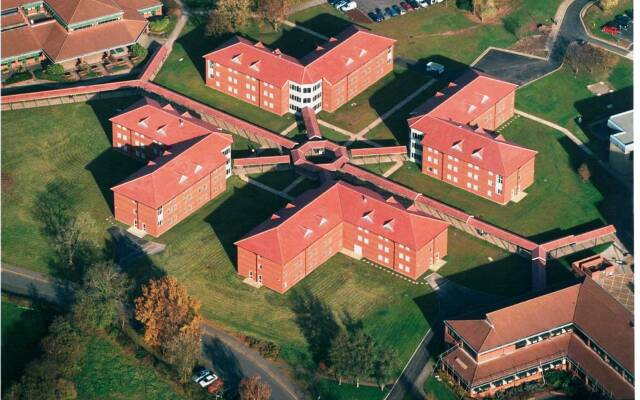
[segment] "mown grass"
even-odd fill
[[[41,224],[33,215],[35,197],[51,181],[63,178],[74,202],[73,206],[77,212],[89,212],[97,224],[99,231],[93,238],[100,242],[106,237],[104,230],[112,224],[112,195],[109,188],[121,181],[140,167],[139,163],[110,149],[110,124],[107,119],[134,102],[138,98],[119,98],[96,102],[38,108],[36,113],[33,109],[4,112],[2,122],[3,135],[2,140],[2,253],[4,262],[44,272],[51,272],[50,264],[56,256],[48,238],[41,232]]]
[[[357,387],[348,383],[344,383],[341,385],[334,381],[325,379],[318,382],[315,387],[315,390],[319,399],[328,400],[370,400],[383,399],[389,390],[382,391],[379,387],[363,386]]]
[[[91,338],[87,347],[87,352],[80,371],[74,379],[77,388],[78,398],[85,399],[173,399],[187,399],[184,395],[178,394],[173,386],[165,378],[161,376],[149,365],[137,359],[129,350],[122,347],[112,338],[102,334]]]
[[[277,190],[283,190],[300,176],[293,170],[275,170],[262,173],[248,175],[253,179]]]
[[[611,191],[598,177],[602,176],[596,166],[592,166],[593,182],[583,182],[576,172],[584,157],[580,150],[559,132],[523,118],[518,118],[501,131],[506,138],[526,147],[537,150],[535,178],[534,184],[525,191],[529,194],[522,201],[502,206],[422,174],[415,164],[409,163],[392,175],[391,179],[472,214],[487,221],[525,236],[538,240],[552,239],[576,231],[582,231],[607,223],[622,222],[630,213],[630,203]]]
[[[18,381],[23,372],[26,365],[40,354],[39,342],[48,333],[48,326],[54,315],[52,311],[38,307],[34,307],[28,303],[16,302],[3,295],[1,305],[2,363],[2,394],[13,384]]]
[[[564,67],[548,76],[519,89],[516,93],[516,108],[554,122],[570,130],[594,150],[601,152],[602,143],[598,143],[588,131],[588,125],[595,121],[632,108],[633,98],[633,84],[632,61],[620,57],[615,67],[602,73],[597,74],[584,71],[576,74],[568,67]],[[615,92],[595,97],[586,86],[600,81],[606,81]],[[584,119],[580,125],[576,120],[580,115]]]
[[[439,400],[457,400],[458,398],[449,388],[445,383],[439,381],[432,375],[426,380],[424,388],[426,394],[431,398]]]
[[[382,163],[375,163],[363,165],[359,166],[364,169],[375,173],[381,175],[383,174],[392,167],[396,163],[392,162],[386,162]]]

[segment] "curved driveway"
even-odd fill
[[[561,66],[567,47],[574,41],[586,41],[623,57],[629,57],[629,52],[604,41],[587,35],[581,20],[581,10],[593,0],[574,0],[567,8],[556,36],[555,40],[551,46],[551,50],[548,59],[542,59],[495,49],[488,51],[479,61],[474,64],[475,68],[504,80],[518,84],[523,85],[541,77],[553,71]]]

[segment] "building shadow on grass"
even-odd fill
[[[237,252],[234,242],[244,237],[253,229],[286,204],[286,200],[247,183],[243,187],[230,186],[227,190],[231,192],[214,211],[204,219],[209,224],[219,240],[227,255],[234,265],[236,264]]]
[[[369,28],[363,25],[355,24],[351,21],[328,13],[321,13],[303,22],[299,22],[298,25],[329,37],[335,37],[340,33],[351,26],[356,26],[364,28],[368,30]]]
[[[332,340],[336,337],[339,331],[339,326],[331,309],[326,303],[306,288],[302,288],[298,287],[293,289],[289,295],[288,295],[292,310],[295,315],[295,322],[298,326],[306,340],[310,352],[315,363],[326,363],[328,359],[328,354]],[[356,326],[357,322],[349,317],[348,321],[351,327]]]

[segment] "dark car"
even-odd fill
[[[394,16],[399,15],[390,7],[386,7],[384,10],[385,14],[389,16],[390,17],[396,17]]]
[[[384,19],[382,16],[377,13],[372,11],[373,12],[369,12],[368,15],[371,19],[373,21],[377,23],[383,21]]]
[[[417,9],[421,8],[421,7],[417,0],[410,0],[406,1],[412,6],[412,8],[417,10]]]
[[[408,3],[403,1],[404,2],[400,2],[400,5],[404,10],[409,11],[413,11],[413,7]]]
[[[399,6],[395,4],[391,6],[392,10],[395,11],[396,15],[401,15],[406,14],[406,11],[404,10]]]
[[[384,20],[388,19],[389,17],[384,11],[379,8],[375,8],[374,12],[380,17]]]
[[[633,11],[631,8],[630,10],[626,10],[625,13],[626,15],[632,19],[633,19]]]

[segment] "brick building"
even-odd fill
[[[514,104],[516,85],[489,77],[474,71],[469,71],[419,108],[416,115],[407,120],[410,128],[409,153],[410,159],[418,164],[424,174],[501,204],[520,199],[524,194],[524,190],[534,182],[535,159],[537,152],[508,141],[492,132],[514,115]]]
[[[74,67],[79,62],[100,62],[104,57],[125,55],[128,47],[138,41],[147,28],[147,18],[162,14],[162,2],[154,0],[5,0],[1,4],[2,43],[0,61],[2,72],[38,64],[47,59],[54,63],[59,63],[68,68]]]
[[[288,205],[236,243],[238,254],[238,273],[281,293],[285,292],[335,254],[341,252],[356,258],[363,257],[412,279],[416,279],[447,255],[447,233],[448,223],[403,207],[392,197],[386,200],[373,191],[339,181],[305,193],[293,203]]]
[[[479,319],[458,319],[445,321],[445,343],[452,347],[441,355],[441,367],[466,389],[472,397],[493,397],[498,391],[530,381],[542,379],[543,372],[555,369],[571,371],[590,388],[607,398],[620,399],[634,399],[634,334],[633,315],[590,278],[586,279],[581,283],[488,313]]]
[[[235,37],[212,52],[204,56],[206,65],[206,82],[207,86],[276,114],[297,113],[306,107],[311,107],[316,113],[321,110],[332,112],[366,89],[393,70],[393,54],[394,40],[351,26],[335,38],[330,39],[311,53],[300,59],[293,58],[284,54],[278,49],[271,50],[259,42],[255,43],[243,38]]]
[[[231,174],[231,136],[221,133],[219,129],[184,113],[180,114],[170,106],[161,107],[154,100],[144,100],[113,119],[113,147],[140,160],[153,159],[122,183],[110,189],[114,192],[114,212],[116,220],[135,227],[157,237],[191,214],[226,190],[226,180]]]

